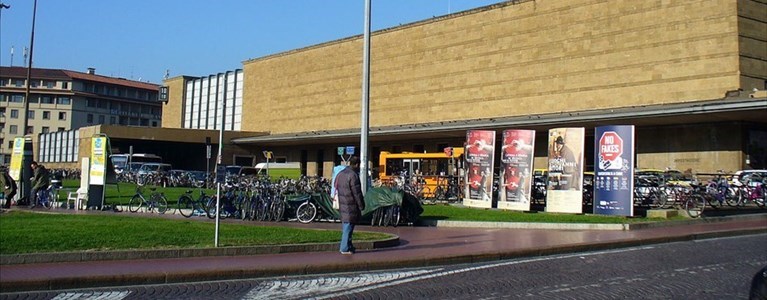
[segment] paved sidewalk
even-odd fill
[[[128,260],[21,264],[0,266],[0,292],[105,286],[150,284],[308,274],[347,271],[359,271],[485,261],[571,252],[616,248],[677,241],[748,234],[767,233],[767,214],[712,218],[672,225],[633,230],[573,230],[417,227],[380,227],[358,226],[356,230],[387,232],[399,236],[399,246],[360,251],[353,255],[342,255],[333,250],[322,252],[299,252],[275,254]],[[297,224],[292,226],[311,228],[331,228],[340,229],[340,224],[314,223],[309,226]]]

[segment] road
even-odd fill
[[[747,299],[751,277],[767,263],[767,234],[754,235],[671,243],[595,252],[587,252],[484,263],[360,273],[351,273],[263,279],[222,281],[58,291],[31,292],[16,294],[0,294],[1,299],[309,299],[528,299]]]

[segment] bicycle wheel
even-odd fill
[[[374,211],[371,218],[371,226],[376,226],[376,223],[377,225],[380,214],[380,208],[375,210]]]
[[[130,200],[128,206],[129,211],[134,213],[138,211],[141,207],[143,204],[143,197],[139,195],[134,195]]]
[[[741,206],[745,203],[744,198],[744,190],[741,188],[736,187],[732,188],[729,188],[725,191],[723,196],[726,200],[726,202],[729,206],[733,207],[737,207]]]
[[[194,213],[194,206],[193,199],[190,197],[186,195],[182,195],[178,200],[178,209],[180,214],[187,218],[191,217]]]
[[[165,214],[168,210],[168,205],[167,200],[163,194],[159,193],[156,193],[152,195],[152,200],[158,213],[161,214]]]
[[[209,219],[214,219],[216,215],[218,212],[218,208],[216,205],[217,197],[215,196],[211,196],[208,200],[205,209],[206,215],[207,215]]]
[[[758,207],[763,209],[766,207],[767,203],[767,186],[763,184],[759,186],[758,186],[756,191],[754,191],[754,193],[758,193],[754,199],[754,201]]]
[[[241,211],[240,216],[242,220],[245,220],[252,219],[252,199],[250,198],[246,198],[242,201],[241,206]]]
[[[285,203],[281,198],[277,198],[273,203],[272,207],[271,216],[271,221],[273,221],[277,222],[281,221],[284,214],[285,208]]]
[[[300,223],[304,223],[304,224],[312,222],[316,216],[317,212],[317,209],[315,205],[307,201],[301,204],[296,210],[296,215],[297,219]]]
[[[389,222],[393,227],[397,227],[400,221],[400,207],[396,205],[392,205],[390,209],[391,212],[390,217],[390,222]]]
[[[692,218],[696,218],[701,217],[705,208],[706,200],[700,195],[691,195],[687,200],[684,205],[686,211],[688,215]]]

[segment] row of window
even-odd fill
[[[67,96],[40,95],[31,95],[30,99],[30,103],[53,104],[66,105],[70,105],[72,100],[71,97]],[[23,103],[25,98],[25,94],[0,94],[0,102]]]
[[[10,118],[15,119],[19,117],[19,109],[10,109]],[[51,111],[42,111],[42,120],[51,120]],[[67,112],[58,112],[58,120],[67,120]],[[33,110],[28,110],[28,119],[35,119],[36,112]],[[5,112],[6,114],[5,108],[0,108],[0,117],[5,117]]]
[[[114,113],[125,112],[133,113],[150,114],[158,116],[161,114],[160,108],[159,106],[145,105],[134,103],[127,103],[115,101],[112,101],[104,99],[86,98],[86,106],[91,108],[108,109]]]
[[[117,86],[104,85],[93,83],[85,82],[83,85],[83,91],[103,95],[128,98],[147,101],[158,101],[158,93],[150,91],[143,90],[130,88],[126,88]]]
[[[9,128],[9,132],[8,130],[9,135],[22,134],[19,130],[18,125],[10,125]],[[50,131],[50,127],[48,126],[42,126],[41,129],[41,133],[49,133]],[[27,131],[28,132],[34,132],[34,126],[28,126]],[[66,130],[65,127],[59,127],[58,126],[57,131],[62,131]],[[13,144],[11,143],[10,143],[8,148],[12,148]],[[2,144],[2,139],[0,139],[0,144]]]
[[[32,79],[30,82],[30,87],[35,88],[41,87],[48,88],[55,88],[59,86],[63,89],[69,89],[69,81],[60,81],[46,80]],[[0,85],[6,86],[4,85],[19,87],[26,87],[26,79],[2,78],[0,81]]]

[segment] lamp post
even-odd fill
[[[360,167],[360,177],[362,190],[364,194],[368,188],[368,146],[369,124],[369,106],[370,66],[370,30],[371,0],[365,0],[364,34],[363,59],[363,75],[361,112]]]
[[[2,10],[5,9],[9,9],[11,5],[7,5],[1,2],[0,3],[0,36],[2,36],[1,32],[1,22]],[[11,48],[11,65],[12,67],[12,62],[13,48]],[[0,65],[2,65],[1,63],[1,59],[0,60]],[[0,54],[0,59],[1,57],[1,55]]]
[[[31,73],[33,57],[34,39],[35,26],[36,12],[37,0],[34,1],[33,12],[32,25],[30,43],[29,58],[26,77],[26,89],[24,102],[25,104],[23,116],[23,129],[24,135],[31,134],[28,130],[28,126],[29,120],[28,116],[29,112],[30,95],[31,77]]]

